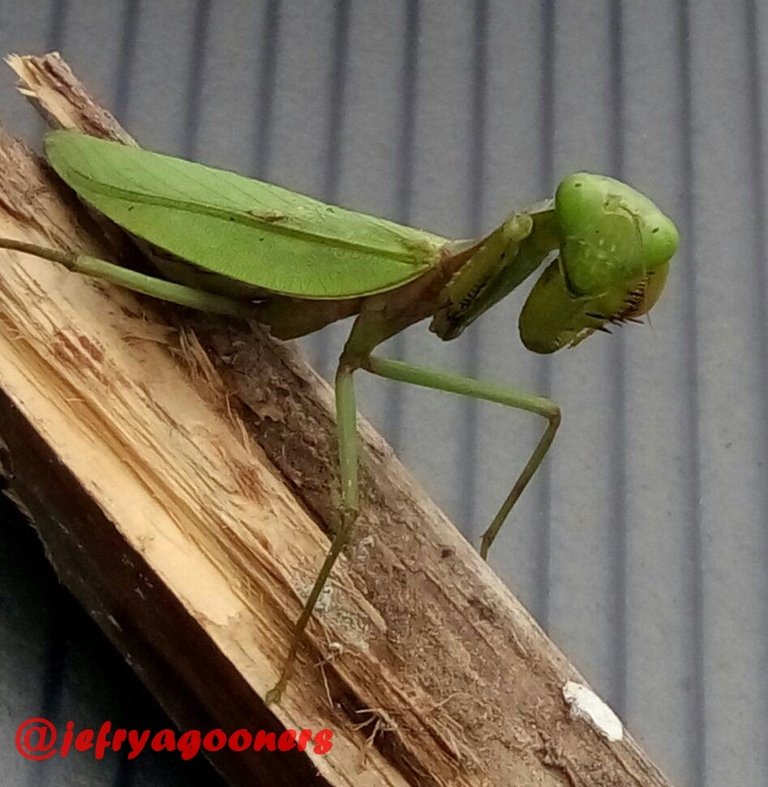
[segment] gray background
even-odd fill
[[[580,168],[622,177],[651,195],[678,222],[684,243],[650,327],[630,326],[544,360],[526,353],[515,334],[521,298],[505,301],[457,342],[442,344],[419,325],[389,344],[389,354],[550,393],[564,409],[564,424],[550,458],[520,503],[492,556],[493,565],[566,653],[626,721],[654,759],[678,785],[768,786],[768,592],[765,465],[768,424],[766,328],[764,111],[768,77],[765,48],[768,8],[756,1],[674,0],[449,1],[183,1],[0,2],[0,52],[41,52],[56,47],[143,145],[251,174],[345,205],[461,238],[491,228],[510,211],[551,194],[560,176]],[[6,513],[0,535],[0,781],[4,785],[150,785],[215,783],[202,763],[182,768],[167,756],[93,763],[83,757],[41,765],[21,762],[10,743],[18,720],[37,714],[97,724],[106,717],[158,728],[163,717],[51,574],[33,534]],[[361,406],[467,536],[477,540],[543,426],[532,416],[366,379]],[[37,143],[42,126],[14,91],[11,73],[0,71],[3,124]],[[336,326],[305,343],[314,362],[328,375],[346,326]]]

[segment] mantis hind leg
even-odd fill
[[[206,312],[245,318],[254,317],[252,303],[201,290],[124,268],[116,264],[87,255],[74,252],[64,251],[10,238],[0,238],[0,248],[22,252],[58,263],[71,271],[102,280],[157,299]]]

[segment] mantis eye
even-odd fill
[[[564,346],[573,346],[608,322],[622,322],[645,313],[653,306],[663,290],[670,260],[677,248],[678,234],[676,227],[649,199],[626,184],[608,177],[578,172],[564,179],[558,188],[555,201],[561,254],[544,272],[529,295],[520,317],[521,338],[526,347],[538,353],[550,353]]]

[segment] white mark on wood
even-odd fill
[[[563,697],[570,707],[571,717],[585,719],[604,737],[611,742],[621,741],[623,737],[623,724],[613,710],[588,687],[573,681],[568,681],[563,688]]]

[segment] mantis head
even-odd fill
[[[551,353],[565,346],[573,347],[596,330],[602,330],[607,322],[618,323],[635,319],[649,310],[659,298],[664,286],[670,261],[678,246],[678,233],[674,224],[646,197],[626,184],[608,177],[585,173],[576,173],[565,178],[557,189],[555,204],[560,254],[546,269],[534,286],[520,315],[519,326],[522,341],[527,348],[538,353]]]

